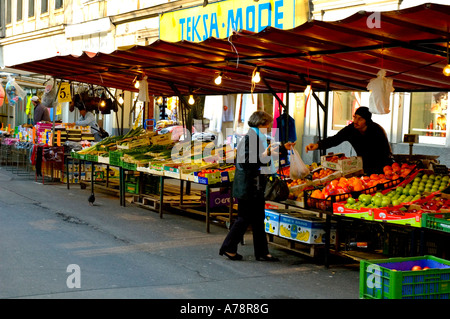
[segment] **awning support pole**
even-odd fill
[[[286,84],[286,104],[284,112],[285,120],[285,130],[284,141],[285,143],[289,141],[289,100],[289,96],[290,86],[288,81]]]
[[[190,107],[184,96],[182,95],[176,86],[172,83],[168,83],[171,88],[176,94],[180,100],[180,101],[183,106],[181,110],[181,112],[183,120],[183,124],[184,128],[189,130],[189,133],[192,129],[192,123],[187,123],[188,120],[187,113],[190,109]]]

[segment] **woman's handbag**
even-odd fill
[[[267,182],[264,194],[265,200],[272,201],[283,201],[287,199],[288,199],[289,193],[289,189],[285,180],[280,178],[280,177],[275,174],[276,175],[271,175],[267,180]]]

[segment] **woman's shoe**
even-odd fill
[[[280,260],[276,257],[270,256],[271,255],[268,255],[264,256],[258,256],[257,255],[256,260],[261,261],[278,261]]]
[[[219,253],[219,255],[223,256],[224,255],[230,259],[231,260],[242,260],[243,258],[243,256],[237,253],[234,255],[230,255],[230,254],[226,252],[221,250]]]

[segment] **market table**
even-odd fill
[[[120,173],[119,182],[119,200],[121,207],[126,205],[125,195],[126,193],[125,180],[125,176],[128,171],[135,172],[142,174],[150,175],[159,177],[159,200],[154,199],[153,209],[159,213],[160,218],[163,218],[163,207],[165,203],[164,197],[165,185],[165,180],[168,179],[178,180],[180,182],[179,197],[179,205],[174,205],[187,212],[205,216],[206,228],[206,232],[210,233],[210,223],[212,214],[220,218],[223,213],[212,213],[210,202],[211,189],[216,188],[225,188],[229,189],[229,202],[228,217],[224,219],[228,227],[231,223],[233,213],[232,196],[232,182],[228,181],[211,184],[205,184],[192,179],[177,177],[161,171],[160,172],[143,168],[137,169],[125,168],[121,165],[112,165],[117,167]],[[184,194],[189,194],[191,190],[191,183],[204,186],[205,188],[205,212],[191,207],[185,207],[184,203]],[[99,162],[94,162],[93,159],[80,158],[76,158],[77,160],[91,163],[91,178],[90,182],[92,193],[96,185],[95,184],[95,165],[106,165],[108,168],[111,164]],[[67,156],[65,163],[68,167],[69,160],[75,159],[71,156]],[[156,202],[160,203],[159,206],[156,210]],[[69,189],[69,181],[67,178],[67,186]],[[149,196],[144,196],[148,199],[153,199]],[[69,174],[67,166],[66,168],[67,175]],[[184,185],[186,182],[186,190]]]

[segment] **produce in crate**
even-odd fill
[[[441,210],[450,211],[450,198],[447,198],[436,196],[426,202],[423,203],[419,206],[423,209],[433,211],[439,211]]]
[[[321,179],[330,175],[334,173],[336,171],[331,169],[325,168],[321,168],[314,171],[312,175],[313,179]]]

